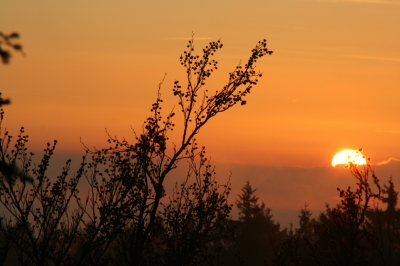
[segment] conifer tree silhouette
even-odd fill
[[[238,195],[238,199],[234,202],[239,210],[239,219],[242,220],[246,220],[250,218],[253,218],[260,214],[263,214],[265,210],[265,204],[263,203],[259,204],[258,201],[259,198],[255,195],[256,189],[253,189],[251,185],[249,180],[247,180],[245,185],[242,188],[242,193]]]

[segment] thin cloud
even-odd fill
[[[372,60],[387,61],[391,61],[400,62],[400,58],[390,57],[378,57],[366,56],[357,55],[353,56],[349,56],[347,57],[359,59]]]
[[[298,99],[289,97],[286,98],[291,102],[294,103],[298,102]]]
[[[326,63],[337,63],[344,64],[348,63],[346,61],[332,60],[325,60],[313,59],[309,59],[291,58],[271,58],[271,60],[286,61],[306,62]]]
[[[372,0],[345,0],[348,2],[357,2],[364,3],[381,4],[387,4],[396,5],[400,5],[400,2],[398,1],[388,1]]]
[[[163,38],[163,40],[190,40],[193,38],[191,37],[174,37],[170,38]],[[210,40],[213,38],[211,37],[195,37],[192,39],[197,40]]]
[[[400,133],[400,131],[392,130],[375,130],[375,132],[381,133],[385,133],[396,134]]]
[[[301,30],[306,30],[306,28],[305,27],[297,26],[291,26],[275,25],[271,25],[271,27],[280,28],[290,29]]]
[[[338,3],[342,3],[349,2],[358,3],[375,4],[379,4],[396,5],[400,5],[400,1],[395,1],[397,0],[392,1],[388,0],[304,0],[302,1],[313,2],[319,2]]]
[[[386,160],[376,163],[372,164],[375,165],[379,166],[381,165],[385,165],[392,161],[395,161],[400,162],[400,159],[394,158],[388,158],[390,159]]]

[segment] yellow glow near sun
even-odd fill
[[[352,164],[362,165],[366,164],[366,162],[365,158],[360,151],[357,150],[347,149],[339,152],[333,157],[332,162],[332,166],[335,167],[336,165],[343,164],[354,163]]]

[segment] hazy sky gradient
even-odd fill
[[[223,182],[232,170],[233,200],[248,178],[257,189],[261,200],[274,209],[300,209],[306,200],[312,209],[322,209],[325,202],[335,203],[336,188],[355,184],[345,169],[330,169],[331,159],[338,150],[349,148],[362,148],[374,164],[382,164],[400,159],[400,89],[400,1],[339,0],[181,1],[86,0],[82,1],[41,0],[33,1],[12,0],[1,3],[0,30],[6,33],[16,31],[23,36],[20,40],[27,55],[14,54],[10,66],[0,66],[1,93],[13,103],[6,107],[5,127],[15,136],[22,125],[31,137],[28,148],[41,151],[49,140],[58,139],[57,153],[82,154],[83,148],[79,138],[88,146],[101,148],[107,145],[105,127],[111,135],[134,141],[131,126],[138,132],[156,97],[158,84],[167,72],[162,91],[165,112],[178,105],[172,95],[173,82],[178,79],[184,82],[185,70],[180,66],[179,58],[193,32],[195,36],[195,46],[198,52],[210,41],[221,39],[225,47],[215,55],[221,66],[208,83],[209,90],[219,90],[228,79],[228,74],[241,60],[246,61],[255,43],[265,38],[274,55],[259,60],[257,68],[265,74],[248,97],[246,106],[238,106],[210,121],[198,138],[200,146],[205,144]],[[390,171],[398,185],[398,162],[396,167],[382,173],[381,180],[387,180]],[[172,140],[178,138],[179,126],[172,136]],[[178,126],[181,120],[178,116],[175,121]],[[311,168],[319,165],[326,168]]]
[[[106,138],[104,127],[113,135],[132,137],[130,125],[139,130],[156,94],[157,86],[167,71],[162,93],[165,98],[165,110],[171,109],[174,103],[170,93],[174,79],[184,80],[184,70],[179,63],[179,57],[192,33],[197,37],[195,44],[199,51],[211,40],[221,39],[225,46],[216,56],[220,64],[220,69],[209,83],[211,89],[221,87],[228,78],[227,74],[241,60],[246,60],[257,41],[266,37],[270,49],[275,51],[273,55],[260,61],[257,68],[266,74],[248,98],[248,104],[215,118],[201,134],[201,140],[216,161],[246,164],[311,167],[329,165],[333,154],[343,148],[363,148],[374,162],[400,157],[399,138],[400,61],[400,1],[302,1],[296,0],[246,1],[108,1],[39,1],[31,2],[15,0],[2,2],[1,30],[5,32],[18,31],[27,54],[26,59],[16,53],[9,66],[0,68],[3,96],[12,99],[13,104],[6,109],[7,126],[14,131],[23,124],[32,136],[32,146],[39,150],[48,140],[57,138],[60,142],[59,149],[68,152],[81,151],[80,136],[88,146],[101,146]]]

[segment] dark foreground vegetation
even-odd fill
[[[258,59],[272,52],[267,49],[265,40],[257,44],[246,64],[237,66],[229,75],[226,85],[218,91],[210,92],[203,88],[207,79],[217,68],[217,62],[211,58],[222,46],[220,41],[212,42],[203,49],[202,55],[195,55],[192,39],[180,59],[187,73],[187,80],[183,90],[179,81],[174,81],[173,94],[177,99],[183,124],[180,141],[171,144],[167,135],[174,127],[175,112],[171,111],[164,119],[161,110],[161,85],[150,115],[144,123],[142,132],[136,134],[136,141],[132,143],[109,136],[107,148],[91,150],[87,149],[78,170],[71,174],[71,162],[68,160],[58,176],[48,176],[48,170],[57,142],[48,145],[39,164],[33,163],[33,155],[27,148],[28,137],[22,128],[15,141],[1,126],[0,153],[0,265],[7,265],[381,265],[400,265],[400,213],[396,210],[397,196],[392,180],[381,188],[379,181],[369,165],[362,168],[350,163],[346,166],[357,181],[357,188],[337,189],[342,201],[335,207],[327,206],[325,211],[314,219],[306,204],[299,212],[300,229],[282,228],[278,222],[274,221],[270,209],[260,203],[249,181],[243,187],[235,202],[239,210],[239,220],[231,220],[232,205],[228,201],[230,184],[219,184],[216,180],[215,172],[206,155],[205,148],[197,145],[196,136],[209,120],[237,104],[246,105],[245,98],[262,74],[254,69]],[[189,166],[186,179],[176,185],[173,191],[166,191],[164,185],[166,179],[175,180],[173,168]],[[386,202],[387,210],[372,207],[372,200]],[[83,182],[89,189],[79,191]],[[0,118],[2,123],[5,114],[1,109]]]

